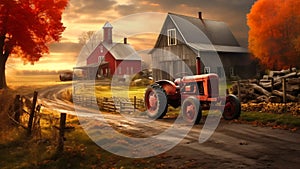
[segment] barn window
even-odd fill
[[[100,52],[103,53],[103,46],[100,46]]]
[[[204,69],[204,73],[207,74],[211,73],[210,72],[210,67],[205,67]]]
[[[168,46],[176,45],[177,44],[176,33],[176,29],[169,29],[167,33],[168,35]]]
[[[117,69],[119,70],[119,74],[122,74],[122,68],[120,67]]]
[[[135,68],[131,67],[131,72],[132,76],[134,73],[134,69]]]
[[[223,67],[217,67],[217,73],[220,78],[224,77],[224,72]]]
[[[98,59],[98,63],[101,64],[104,60],[104,56],[99,56]]]
[[[230,67],[230,75],[231,77],[235,76],[235,72],[234,67]]]

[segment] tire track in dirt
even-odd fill
[[[254,127],[250,125],[242,124],[229,123],[221,119],[219,126],[210,139],[201,145],[198,142],[199,135],[204,123],[194,126],[190,132],[181,143],[169,151],[159,156],[164,158],[157,158],[172,168],[181,168],[180,166],[192,168],[298,168],[300,164],[299,158],[300,154],[300,132],[293,133],[285,130],[273,129],[266,127]],[[113,114],[102,113],[110,125],[116,130],[135,137],[147,137],[159,134],[172,125],[175,119],[167,119],[157,120],[150,123],[139,123],[123,118],[119,115]],[[91,119],[95,120],[100,112],[88,110],[82,107],[82,112],[76,113],[74,107],[69,101],[61,100],[56,94],[69,87],[68,85],[51,87],[40,92],[40,100],[49,107],[61,112],[65,112],[69,114],[83,116],[87,120]],[[164,141],[171,141],[167,139]]]

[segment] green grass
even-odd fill
[[[142,99],[144,98],[144,94],[146,89],[146,87],[142,86],[132,86],[128,88],[120,87],[115,87],[111,88],[111,86],[96,86],[95,89],[95,95],[98,97],[107,97],[109,98],[113,96],[118,97],[126,97],[133,98],[135,95],[138,99]]]
[[[250,122],[256,121],[261,123],[266,124],[270,123],[276,125],[286,125],[292,127],[300,127],[300,117],[298,116],[294,116],[290,114],[275,114],[271,113],[253,112],[242,112],[240,119],[243,120]]]
[[[134,159],[117,156],[104,150],[94,143],[80,126],[78,124],[75,131],[70,131],[65,134],[65,139],[66,137],[64,152],[59,156],[56,155],[56,147],[52,139],[50,142],[37,142],[32,139],[25,136],[26,133],[8,142],[0,144],[0,163],[1,169],[30,169],[34,168],[45,169],[63,169],[70,168],[74,169],[113,168],[140,169],[149,168],[155,168],[157,158],[139,159]]]

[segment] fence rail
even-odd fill
[[[127,112],[125,113],[130,113],[134,112],[138,109],[143,109],[144,107],[144,100],[140,99],[135,96],[133,98],[113,97],[104,97],[96,98],[93,96],[88,96],[81,95],[77,96],[73,96],[73,102],[74,102],[80,106],[89,107],[102,110],[104,111],[122,113]]]
[[[66,113],[59,113],[60,117],[55,117],[58,115],[50,114],[46,114],[41,111],[42,105],[37,103],[38,101],[38,92],[35,91],[33,97],[32,101],[27,96],[16,95],[15,99],[9,110],[7,114],[10,120],[15,124],[27,130],[27,136],[30,137],[35,138],[35,140],[43,140],[42,131],[42,127],[48,130],[50,129],[53,134],[51,138],[54,138],[57,142],[57,149],[56,153],[61,154],[64,148],[64,140],[65,140],[64,136],[66,121]],[[41,121],[43,121],[43,126],[40,125]],[[59,132],[58,138],[57,136],[56,132]]]

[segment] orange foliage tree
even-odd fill
[[[61,20],[62,13],[68,4],[68,0],[0,0],[0,89],[7,87],[5,75],[5,65],[8,57],[14,55],[22,58],[24,62],[28,62],[33,63],[38,61],[44,53],[49,53],[49,49],[47,46],[50,42],[59,41],[61,35],[65,28]]]
[[[247,16],[247,23],[250,28],[249,35],[249,49],[253,54],[257,58],[261,61],[262,64],[271,69],[276,69],[285,68],[291,66],[300,66],[300,0],[258,0],[252,7],[251,11]]]

